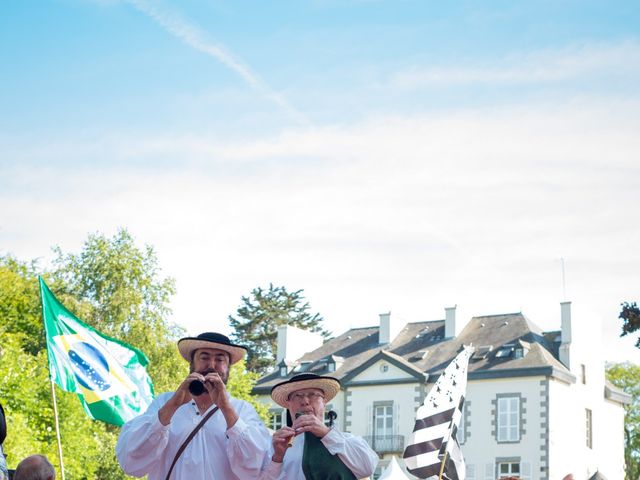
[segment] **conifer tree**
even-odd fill
[[[323,318],[317,313],[311,313],[309,303],[305,301],[302,289],[290,292],[283,286],[276,287],[272,283],[266,290],[261,287],[254,288],[248,296],[243,296],[235,316],[229,315],[229,322],[234,331],[232,337],[234,341],[249,348],[247,360],[247,370],[264,374],[271,368],[275,366],[277,334],[278,327],[282,325],[289,325],[321,334],[326,338],[331,334],[322,327]]]

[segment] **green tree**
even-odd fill
[[[85,322],[103,333],[128,343],[142,350],[149,359],[149,371],[156,392],[172,390],[186,374],[187,370],[176,348],[176,341],[185,331],[168,320],[170,313],[169,302],[175,291],[175,281],[171,278],[160,278],[160,268],[153,248],[147,245],[142,249],[138,248],[128,230],[122,229],[111,238],[98,234],[90,234],[79,254],[64,254],[59,247],[53,248],[56,255],[50,288],[60,301]]]
[[[621,336],[625,336],[628,334],[638,331],[640,328],[640,310],[635,302],[630,303],[626,302],[621,304],[622,309],[618,317],[623,321],[622,332]],[[636,342],[636,347],[640,348],[640,336]]]
[[[42,351],[35,355],[25,352],[21,347],[22,339],[20,334],[5,333],[2,337],[3,341],[0,356],[0,393],[7,417],[7,427],[8,435],[4,445],[9,467],[14,469],[21,459],[31,454],[38,452],[45,454],[59,471],[59,467],[53,409],[47,367],[46,352]],[[75,395],[62,392],[58,389],[56,393],[66,474],[68,478],[76,479],[89,478],[125,478],[122,473],[114,470],[112,475],[101,477],[93,474],[100,466],[105,446],[115,442],[116,433],[108,431],[104,424],[90,420],[82,408]]]
[[[35,355],[45,347],[38,284],[36,280],[37,276],[37,262],[30,263],[22,262],[9,255],[0,257],[0,333],[20,333],[21,347],[29,353]]]
[[[178,354],[175,342],[182,330],[168,321],[168,303],[174,291],[173,279],[159,279],[159,268],[152,248],[138,249],[126,230],[121,230],[112,239],[97,234],[89,236],[79,254],[65,254],[55,247],[56,258],[50,271],[42,271],[36,262],[22,262],[11,256],[0,257],[0,333],[2,337],[2,356],[0,375],[0,396],[7,407],[9,434],[6,444],[9,455],[9,465],[14,467],[21,458],[34,452],[44,452],[56,465],[58,461],[50,386],[48,378],[46,349],[37,278],[40,273],[59,299],[80,318],[102,332],[137,346],[150,357],[150,371],[156,390],[173,389],[189,370]],[[114,448],[119,428],[89,419],[75,394],[63,392],[56,387],[66,478],[116,479],[126,478],[115,460]]]
[[[606,370],[607,379],[616,386],[623,390],[632,397],[632,401],[630,405],[625,406],[625,420],[624,424],[625,442],[625,448],[626,480],[635,480],[640,478],[640,366],[628,362],[620,363],[608,364]]]
[[[269,413],[267,405],[262,403],[258,402],[251,392],[260,375],[256,372],[247,372],[245,359],[232,366],[230,372],[228,382],[226,386],[228,391],[233,397],[247,401],[253,405],[257,412],[266,424],[269,420]]]
[[[285,287],[275,287],[271,283],[266,291],[260,287],[253,289],[249,296],[243,296],[235,316],[229,316],[229,322],[234,331],[231,336],[233,340],[248,347],[247,369],[252,372],[256,372],[262,375],[266,373],[268,369],[275,366],[277,334],[278,327],[282,325],[289,325],[319,333],[326,338],[331,334],[322,328],[322,317],[317,313],[310,313],[309,303],[305,301],[302,289],[291,292],[287,291]]]
[[[98,330],[140,348],[150,359],[149,372],[153,380],[156,393],[173,390],[188,373],[188,365],[177,352],[176,340],[185,334],[182,329],[169,321],[169,301],[175,290],[173,279],[161,277],[157,259],[152,247],[138,248],[127,230],[121,230],[111,238],[98,234],[89,235],[79,254],[64,254],[60,248],[53,248],[56,255],[52,268],[47,271],[39,267],[38,262],[23,262],[9,255],[0,257],[0,396],[7,412],[8,436],[4,446],[10,468],[14,468],[22,458],[35,452],[44,453],[59,469],[44,331],[42,320],[37,276],[41,274],[57,298],[78,317]],[[68,479],[116,480],[128,478],[117,464],[114,449],[119,431],[116,427],[92,420],[85,413],[75,394],[63,392],[56,386],[56,392],[66,475]],[[246,373],[243,363],[233,366],[229,389],[232,395],[256,403],[250,393],[258,375]],[[266,408],[257,404],[258,412],[266,419]]]

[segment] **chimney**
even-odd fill
[[[399,322],[396,320],[392,320],[391,315],[391,311],[387,313],[379,314],[380,321],[379,334],[379,344],[382,345],[392,342],[401,330]]]
[[[300,329],[290,325],[282,325],[278,327],[277,336],[277,343],[276,364],[280,363],[283,359],[291,362],[297,360],[305,354],[318,348],[323,345],[323,338],[320,334]]]
[[[561,302],[561,343],[559,351],[559,359],[569,370],[571,369],[570,354],[570,350],[572,339],[571,310],[571,302]]]
[[[445,308],[445,331],[444,338],[449,339],[454,338],[456,334],[456,310],[457,306],[452,306],[454,307],[449,307]]]

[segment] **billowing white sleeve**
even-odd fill
[[[140,477],[145,475],[162,463],[161,458],[167,445],[169,437],[169,425],[163,427],[158,418],[158,410],[167,402],[168,396],[160,396],[154,400],[145,413],[127,422],[122,428],[116,446],[116,456],[123,470],[129,475]]]
[[[281,478],[283,467],[283,463],[277,463],[273,461],[269,458],[268,462],[265,465],[258,479],[259,480],[277,480]]]
[[[240,478],[257,478],[260,473],[263,463],[270,450],[271,437],[269,432],[251,404],[244,401],[235,406],[239,417],[234,426],[225,432],[229,440],[227,444],[227,453],[231,467],[235,475]]]
[[[331,454],[337,454],[342,461],[353,473],[357,478],[361,478],[371,476],[375,470],[379,460],[377,455],[366,442],[363,438],[339,431],[333,428],[321,440]]]

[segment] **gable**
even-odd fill
[[[400,380],[415,380],[415,376],[395,365],[386,358],[381,358],[351,378],[350,382],[354,383],[365,382],[384,382]]]

